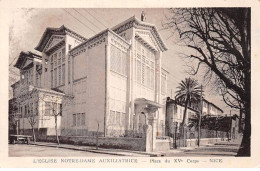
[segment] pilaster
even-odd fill
[[[51,88],[51,71],[50,73],[51,67],[50,62],[48,62],[46,66],[47,69],[45,81],[46,83],[45,82],[45,87],[50,88]]]
[[[161,74],[162,70],[161,72],[162,68],[161,70],[161,64],[162,52],[160,51],[159,50],[157,54],[158,56],[158,60],[157,58],[158,62],[158,101],[157,101],[160,105],[162,103],[161,100]]]
[[[46,63],[45,64],[46,59],[46,55],[43,51],[42,56],[42,72],[41,83],[41,87],[44,88],[46,87],[45,82],[46,78],[45,80],[46,75],[45,71]]]
[[[107,118],[111,115],[109,115],[110,111],[109,104],[110,100],[108,99],[110,99],[109,92],[109,83],[110,77],[109,79],[110,75],[110,48],[111,46],[108,39],[105,46],[106,53],[105,60],[106,60],[105,65],[105,75],[106,73],[105,80],[105,102],[104,119],[104,135],[105,137],[107,132],[106,129],[108,128],[106,128],[108,121],[109,118]]]
[[[68,82],[69,77],[68,79],[69,64],[68,61],[70,60],[68,60],[69,58],[69,51],[67,45],[68,44],[67,41],[67,36],[65,36],[65,47],[64,45],[65,51],[65,92],[68,93],[69,93],[69,89],[70,89]]]
[[[156,147],[156,131],[157,133],[156,129],[157,131],[156,124],[157,126],[156,122],[157,124],[157,119],[153,118],[155,117],[150,117],[148,118],[149,122],[149,125],[153,126],[152,127],[152,151],[154,151]],[[150,115],[149,113],[148,115]]]
[[[134,48],[135,36],[135,30],[133,27],[132,38],[131,40],[130,38],[130,43],[131,45],[129,49],[129,57],[130,63],[129,61],[130,65],[130,70],[128,71],[130,71],[128,79],[129,79],[130,89],[129,94],[130,92],[130,102],[131,108],[130,106],[129,123],[129,128],[130,130],[133,129],[133,117],[135,113],[134,94],[135,91],[134,86],[134,76],[135,70],[134,61],[134,57],[135,53],[134,55],[135,49],[134,51],[135,46]]]
[[[33,58],[33,84],[32,82],[33,86],[36,86],[36,62]]]
[[[155,101],[161,104],[161,51],[158,51],[155,56],[155,63],[156,61],[155,70]]]

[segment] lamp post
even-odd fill
[[[177,138],[176,137],[178,126],[177,122],[175,122],[175,130],[174,135],[175,137],[174,142],[175,140],[175,144],[174,148],[177,149]]]
[[[199,116],[198,131],[198,148],[200,145],[200,132],[201,122],[201,118],[203,106],[202,102],[203,104],[202,97],[202,86],[201,84],[201,88],[200,101],[200,111]]]

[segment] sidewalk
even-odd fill
[[[189,151],[197,149],[202,147],[214,145],[212,144],[207,144],[209,145],[205,145],[198,147],[199,146],[194,146],[190,147],[192,146],[186,147],[178,147],[177,149],[171,148],[171,150],[166,153],[182,153],[186,151]]]
[[[235,140],[219,142],[214,144],[208,144],[199,146],[201,147],[196,146],[192,147],[181,147],[176,149],[172,149],[164,154],[167,156],[176,156],[180,157],[191,156],[235,156],[240,145],[241,141],[241,139],[235,139]]]
[[[72,150],[85,151],[95,153],[107,154],[112,155],[119,156],[123,156],[142,157],[154,157],[161,156],[165,155],[161,152],[149,152],[151,153],[140,151],[135,151],[120,149],[110,149],[100,148],[100,146],[97,150],[96,147],[90,146],[82,146],[66,144],[61,144],[59,145],[55,143],[43,142],[32,142],[31,145],[42,146],[57,148],[69,149]]]
[[[223,145],[234,146],[238,146],[236,145],[240,146],[242,139],[243,138],[238,138],[240,139],[231,139],[230,141],[226,141],[215,143],[215,145]]]

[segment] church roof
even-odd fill
[[[87,39],[74,31],[68,28],[63,25],[59,28],[54,28],[48,27],[45,31],[38,44],[35,48],[35,50],[37,50],[41,52],[42,52],[45,46],[48,42],[48,41],[51,37],[53,35],[64,35],[68,34],[81,41],[86,41]]]
[[[13,66],[19,69],[21,69],[21,67],[24,62],[27,58],[32,59],[34,58],[41,59],[43,58],[41,56],[31,52],[30,51],[26,52],[22,51],[19,55],[18,60],[17,60],[15,65]]]
[[[168,50],[159,33],[157,27],[153,24],[147,23],[139,20],[134,16],[130,18],[113,27],[111,30],[112,30],[116,33],[119,34],[124,31],[132,27],[140,29],[149,30],[155,38],[161,50],[164,51]]]
[[[89,39],[78,45],[69,51],[71,55],[73,55],[78,53],[77,51],[82,47],[86,46],[90,43],[97,40],[102,38],[102,36],[108,33],[111,33],[112,34],[122,41],[126,46],[130,46],[129,42],[127,41],[123,38],[113,31],[110,29],[108,28],[100,32],[89,38]]]

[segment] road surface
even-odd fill
[[[22,144],[18,144],[12,145],[14,144],[9,144],[9,157],[84,157],[115,157],[115,155],[104,154],[88,152],[84,151],[80,151],[67,149],[50,147],[39,146]]]

